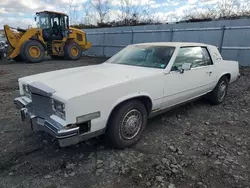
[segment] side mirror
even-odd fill
[[[192,69],[191,68],[192,64],[190,63],[183,63],[181,68],[180,73],[184,73],[184,71]]]
[[[37,18],[36,15],[34,18],[34,19],[36,23]]]

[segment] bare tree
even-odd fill
[[[199,10],[193,10],[192,12],[188,12],[184,13],[186,14],[184,18],[184,20],[201,20],[212,19],[216,19],[217,17],[217,16],[216,12],[212,9],[208,7],[206,9],[201,11],[202,10],[197,9]]]
[[[218,3],[216,7],[217,17],[221,18],[232,17],[237,16],[237,15],[239,8],[240,4],[235,0],[222,0],[219,2]]]
[[[93,21],[92,19],[93,17],[94,12],[93,8],[91,4],[86,4],[82,7],[84,8],[81,10],[82,15],[83,13],[82,17],[83,16],[81,21],[83,25],[84,24],[87,25],[91,25]]]
[[[200,9],[197,10],[186,12],[185,19],[190,20],[201,20],[210,19],[229,18],[233,18],[241,16],[250,16],[250,2],[248,1],[227,0],[220,0],[215,6],[211,7],[206,7],[205,9],[199,10]]]
[[[250,16],[250,1],[248,0],[241,0],[240,2],[236,3],[237,7],[237,15],[240,16]]]
[[[92,0],[92,5],[97,14],[97,19],[96,19],[98,24],[101,24],[106,23],[104,22],[108,20],[107,16],[108,18],[108,13],[109,13],[111,8],[110,3],[108,0]]]
[[[143,4],[143,1],[141,0],[117,0],[117,6],[120,13],[119,16],[120,21],[122,21],[124,25],[135,25],[141,22],[150,21],[148,20],[153,21],[152,13],[152,9],[149,6],[149,4]]]
[[[77,24],[78,16],[76,12],[80,5],[77,2],[77,0],[67,0],[69,1],[65,4],[61,6],[62,11],[67,13],[69,16],[69,21],[71,25]]]

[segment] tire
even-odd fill
[[[35,40],[30,40],[26,42],[25,42],[21,48],[21,57],[26,61],[29,63],[37,63],[43,60],[45,54],[45,50],[43,45],[39,42]]]
[[[132,100],[125,103],[113,112],[110,118],[111,118],[108,124],[106,135],[107,136],[109,141],[111,141],[112,145],[119,149],[123,149],[132,146],[138,142],[141,137],[144,130],[147,124],[147,112],[145,107],[142,103],[137,100]],[[132,126],[135,126],[131,133],[126,132],[125,130],[129,131],[128,129],[128,125]],[[137,120],[138,125],[134,125],[133,123]],[[127,117],[127,125],[125,122]],[[129,119],[131,123],[129,125]],[[130,127],[131,130],[134,127]],[[136,116],[140,118],[135,119],[137,118]]]
[[[211,104],[216,105],[220,104],[220,103],[224,102],[225,99],[228,91],[229,80],[228,79],[226,76],[222,76],[224,77],[221,77],[213,91],[208,95],[208,98],[211,103]]]
[[[82,50],[80,46],[81,45],[79,45],[75,42],[71,42],[67,43],[64,47],[64,52],[65,58],[69,59],[70,60],[79,60],[81,58]]]
[[[19,62],[23,62],[24,60],[21,56],[20,54],[14,58],[13,59],[14,61]]]

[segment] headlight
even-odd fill
[[[23,88],[24,95],[28,97],[29,98],[31,98],[31,91],[30,93],[28,85],[25,84],[22,86]]]
[[[54,114],[62,118],[63,119],[65,119],[65,104],[61,102],[54,99],[52,100],[53,110]]]

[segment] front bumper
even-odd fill
[[[80,135],[79,132],[79,127],[78,127],[67,129],[58,122],[54,120],[49,120],[49,121],[41,117],[39,117],[34,114],[28,110],[28,105],[32,104],[31,103],[31,101],[28,97],[22,96],[24,97],[19,97],[14,100],[14,102],[17,108],[20,109],[21,113],[21,121],[30,120],[31,128],[34,131],[40,131],[45,132],[49,134],[55,138],[58,139],[59,144],[61,147],[65,147],[70,145],[74,145],[85,139],[89,138],[88,137],[87,135]]]

